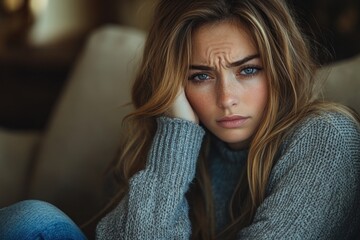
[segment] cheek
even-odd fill
[[[211,94],[210,94],[206,91],[201,90],[196,88],[197,87],[187,87],[185,90],[186,95],[189,102],[196,114],[198,114],[201,119],[202,114],[203,115],[206,114],[206,109],[210,108],[209,107],[209,104],[211,104],[211,98],[212,100]]]
[[[255,100],[253,101],[257,102],[257,106],[258,110],[259,111],[263,112],[264,111],[268,101],[268,88],[266,82],[267,81],[263,81],[263,82],[259,87],[257,90],[256,94],[252,95],[255,97]]]

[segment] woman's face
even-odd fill
[[[200,121],[207,129],[234,149],[247,148],[262,119],[268,98],[268,93],[267,80],[259,53],[254,42],[245,28],[238,24],[227,22],[220,22],[220,23],[204,25],[195,31],[192,38],[192,56],[188,74],[188,83],[185,89],[187,97],[191,105],[198,116]]]

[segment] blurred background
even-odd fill
[[[76,58],[82,48],[89,33],[100,26],[111,23],[130,26],[147,31],[155,0],[0,0],[0,127],[10,129],[35,129],[40,130],[45,128],[51,110],[58,97]],[[352,57],[360,52],[360,0],[287,0],[296,9],[302,26],[307,34],[315,36],[317,42],[326,47],[332,55],[331,59],[320,55],[319,58],[322,63],[328,63]]]
[[[133,27],[147,31],[149,19],[152,12],[153,0],[140,1],[136,0],[10,0],[0,0],[0,127],[8,129],[34,130],[40,130],[46,127],[47,120],[78,55],[84,46],[87,37],[94,29],[107,24],[119,24]]]

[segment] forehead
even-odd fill
[[[223,21],[221,22],[211,23],[200,26],[193,32],[192,39],[192,60],[201,63],[208,62],[210,58],[219,57],[223,57],[230,61],[237,60],[246,56],[254,54],[258,52],[255,42],[251,36],[248,29],[243,24],[232,21]]]

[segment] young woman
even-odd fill
[[[119,181],[118,206],[97,225],[97,238],[102,239],[285,239],[355,239],[360,223],[360,130],[355,116],[341,106],[315,101],[315,66],[306,37],[300,32],[283,0],[185,0],[179,1],[161,0],[156,10],[154,21],[145,46],[143,61],[133,87],[132,98],[136,110],[128,118],[129,133],[120,158],[114,167]]]
[[[360,224],[360,128],[357,116],[345,107],[315,100],[316,93],[314,75],[317,67],[312,59],[306,38],[300,31],[284,2],[279,0],[160,0],[144,51],[144,56],[132,91],[133,103],[136,109],[127,119],[128,137],[124,142],[120,158],[113,167],[118,184],[118,193],[111,204],[114,208],[97,224],[96,239],[353,239],[357,237]]]

